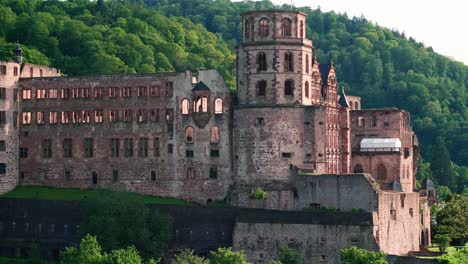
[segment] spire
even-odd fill
[[[20,46],[20,45],[18,40],[14,49],[14,56],[13,60],[17,63],[22,63],[22,50]]]
[[[315,65],[319,63],[318,61],[316,48],[313,48],[313,54],[312,65]]]
[[[331,53],[330,51],[329,59],[329,63],[330,67],[334,66],[333,55],[332,51]]]
[[[341,90],[340,97],[338,103],[340,105],[344,107],[349,107],[350,105],[348,101],[344,90],[344,86],[340,87],[342,88]]]

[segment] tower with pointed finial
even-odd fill
[[[14,57],[13,59],[16,63],[21,64],[22,62],[22,50],[20,46],[19,41],[17,41],[17,42],[14,49]]]

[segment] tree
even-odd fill
[[[232,248],[220,248],[216,251],[211,251],[211,257],[210,264],[249,264],[246,259],[246,256],[243,251],[233,251]]]
[[[447,200],[452,194],[452,192],[450,190],[447,186],[437,186],[436,188],[436,192],[439,199],[443,201]]]
[[[434,242],[437,244],[440,251],[441,252],[445,252],[446,248],[450,245],[451,238],[446,234],[438,234],[434,236]]]
[[[439,264],[464,264],[468,263],[468,249],[465,248],[457,251],[451,255],[447,254],[441,256],[437,259]]]
[[[115,249],[124,248],[134,245],[144,258],[148,258],[161,256],[163,251],[166,247],[170,236],[170,222],[167,217],[157,212],[152,212],[146,207],[141,198],[133,194],[124,192],[115,192],[99,190],[89,196],[86,202],[83,215],[85,215],[82,232],[85,234],[90,234],[95,235],[105,251],[109,251]]]
[[[342,264],[388,264],[386,259],[386,255],[382,252],[378,252],[370,251],[353,246],[353,247],[346,249],[341,250],[341,258]]]
[[[436,228],[437,234],[446,234],[453,240],[459,240],[461,246],[464,245],[468,238],[468,196],[462,195],[454,194],[444,205],[442,209],[438,212],[437,217],[437,226]]]
[[[300,253],[295,250],[288,248],[290,247],[284,246],[280,248],[279,253],[279,259],[281,263],[286,264],[302,264],[302,258],[300,254]]]
[[[171,264],[209,264],[209,261],[202,257],[201,257],[194,255],[194,251],[190,249],[183,249],[181,253],[176,256],[175,257],[172,261]]]
[[[431,168],[432,175],[438,180],[440,185],[448,186],[451,187],[453,183],[451,168],[450,159],[450,155],[447,148],[444,139],[441,137],[437,137],[432,153]]]

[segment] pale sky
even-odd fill
[[[401,32],[405,32],[407,37],[413,37],[417,42],[422,42],[427,46],[432,46],[435,52],[452,58],[468,65],[468,1],[464,0],[379,0],[293,0],[293,4],[298,7],[307,6],[311,7],[315,10],[319,5],[321,10],[327,12],[333,10],[339,13],[347,13],[349,17],[365,15],[366,19],[390,29],[395,28]],[[276,4],[291,3],[291,0],[271,0]]]

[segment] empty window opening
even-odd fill
[[[174,153],[173,152],[173,144],[168,144],[167,147],[167,152],[170,154]]]
[[[94,123],[102,123],[103,121],[103,110],[95,110],[94,113]]]
[[[259,80],[261,81],[257,81],[257,95],[260,96],[264,96],[266,95],[266,91],[267,81],[265,80]]]
[[[194,131],[193,127],[190,127],[190,126],[185,129],[185,141],[188,143],[193,143],[194,139]]]
[[[256,119],[256,125],[264,125],[265,122],[264,119],[265,118],[259,117],[257,118]]]
[[[219,157],[220,153],[218,149],[211,149],[210,154],[211,157]]]
[[[250,38],[250,23],[247,19],[244,23],[244,39],[246,39],[246,40]]]
[[[72,158],[72,139],[70,138],[65,138],[63,141],[63,146],[62,144],[63,152],[63,157],[66,158]]]
[[[217,179],[218,175],[218,171],[217,168],[213,167],[211,167],[209,171],[209,178],[212,179]]]
[[[20,158],[27,158],[28,156],[28,148],[22,147],[21,146],[20,151],[19,155],[20,153]]]
[[[413,208],[409,208],[409,213],[412,218],[414,216],[414,212]]]
[[[300,38],[303,38],[304,36],[304,25],[303,21],[300,21]]]
[[[269,34],[269,24],[267,19],[265,18],[264,18],[259,21],[259,36],[264,37],[268,36]]]
[[[120,141],[118,138],[112,138],[111,141],[111,157],[119,157]]]
[[[30,100],[31,98],[31,89],[24,89],[23,91],[22,89],[21,96],[22,100]]]
[[[154,147],[153,145],[154,149],[154,155],[155,157],[159,157],[160,155],[160,140],[157,136],[155,139],[154,137],[154,143],[153,141]]]
[[[355,165],[354,169],[354,173],[363,173],[363,169],[361,164],[356,164],[358,165]]]
[[[187,167],[186,170],[186,178],[189,179],[194,179],[196,175],[195,170],[193,167]]]
[[[3,140],[1,140],[0,143],[0,151],[2,151],[2,152],[6,150],[6,142]]]
[[[372,126],[375,127],[377,126],[377,118],[374,114],[372,117]]]
[[[149,139],[147,138],[140,138],[139,141],[139,157],[148,157],[149,151]]]
[[[92,184],[95,185],[98,183],[98,177],[97,172],[92,172]]]
[[[309,54],[306,54],[305,67],[305,72],[308,73],[309,73],[309,66],[310,68],[309,63]],[[301,22],[302,24],[302,21]]]
[[[31,112],[25,112],[21,113],[22,115],[22,120],[24,125],[28,125],[31,124]]]
[[[380,179],[386,179],[386,168],[383,164],[379,164],[377,167],[377,178]]]
[[[49,112],[49,124],[57,124],[58,120],[58,112]]]
[[[189,158],[193,158],[194,156],[194,151],[192,150],[186,150],[186,157]]]
[[[285,83],[285,87],[284,94],[287,96],[293,96],[294,94],[294,84],[293,80],[286,80]]]
[[[133,142],[133,138],[125,138],[124,141],[124,156],[127,157],[133,157],[133,149],[134,147]]]
[[[94,144],[93,138],[85,138],[84,145],[85,154],[85,158],[92,158],[94,155]]]
[[[281,32],[282,36],[291,36],[291,20],[287,18],[286,18],[281,21]]]
[[[305,97],[308,98],[309,98],[309,85],[308,81],[306,81],[304,87],[305,91],[304,89],[305,93]]]
[[[183,99],[181,105],[181,111],[182,115],[188,115],[190,110],[190,103],[189,99]]]
[[[0,163],[0,174],[6,174],[6,164],[4,163]]]
[[[220,140],[220,130],[217,126],[211,128],[211,135],[210,139],[211,143],[218,143]]]
[[[215,114],[222,114],[223,112],[223,100],[221,98],[217,98],[215,101]]]
[[[43,142],[43,158],[51,158],[52,156],[52,140],[50,139],[44,139]]]
[[[0,99],[6,99],[6,88],[0,88]]]
[[[156,177],[157,179],[156,175],[156,171],[152,170],[150,173],[150,180],[152,181],[156,181]]]
[[[64,180],[67,182],[69,182],[71,178],[71,171],[67,170],[66,170],[64,172]]]
[[[119,171],[117,170],[113,170],[112,173],[112,178],[113,182],[118,182],[119,180]]]
[[[290,152],[283,152],[282,155],[283,158],[291,158],[292,157],[292,153]]]
[[[287,72],[292,72],[294,71],[293,62],[293,54],[289,52],[284,54],[284,71]]]
[[[123,110],[123,121],[126,122],[132,122],[132,110]]]
[[[364,117],[358,117],[358,126],[360,127],[364,127],[365,125],[365,121]]]
[[[266,71],[267,69],[267,65],[266,54],[263,52],[259,52],[257,56],[257,70],[258,72],[262,71]]]
[[[194,112],[208,112],[208,98],[206,97],[196,97],[194,101]]]

